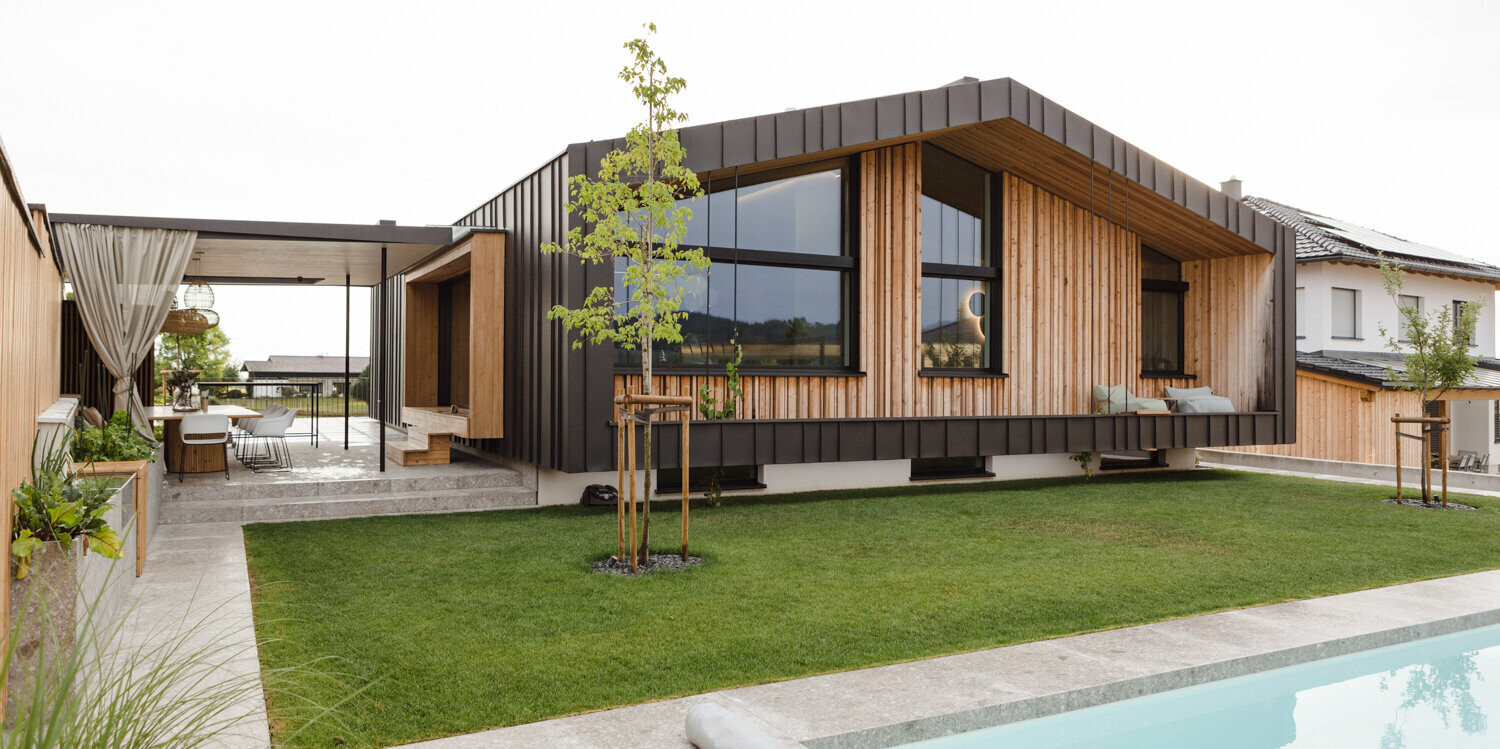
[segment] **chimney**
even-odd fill
[[[1229,180],[1221,182],[1220,191],[1234,199],[1238,200],[1242,198],[1242,181],[1232,176]]]

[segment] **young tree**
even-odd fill
[[[156,352],[156,367],[158,371],[165,369],[194,369],[200,371],[199,380],[239,380],[239,364],[232,360],[228,347],[230,341],[226,333],[218,326],[202,333],[193,335],[161,334],[158,338]]]
[[[610,262],[623,277],[626,299],[616,299],[613,285],[594,288],[576,310],[557,304],[548,314],[576,333],[575,349],[589,343],[640,347],[643,393],[653,395],[653,342],[680,343],[684,286],[680,279],[692,269],[706,269],[710,262],[701,249],[678,247],[693,213],[676,202],[702,195],[696,174],[682,165],[685,152],[673,127],[687,118],[670,106],[669,98],[685,89],[685,80],[668,74],[666,63],[653,52],[646,38],[636,38],[624,44],[632,59],[618,76],[630,86],[646,117],[627,134],[625,150],[613,150],[602,158],[596,178],[583,174],[571,179],[568,212],[583,221],[569,230],[563,243],[543,246],[545,253],[567,253],[585,263]],[[649,558],[650,501],[644,503],[643,529],[637,554],[642,563]],[[651,429],[644,429],[644,486],[651,488]],[[654,24],[644,25],[650,34],[657,32]]]
[[[1424,406],[1448,391],[1463,386],[1475,369],[1479,358],[1469,353],[1483,301],[1462,302],[1456,318],[1447,306],[1425,316],[1417,306],[1402,305],[1400,297],[1404,288],[1405,271],[1399,262],[1389,261],[1381,254],[1379,266],[1385,291],[1396,303],[1398,311],[1397,331],[1389,331],[1382,322],[1377,328],[1388,349],[1404,355],[1402,369],[1388,368],[1386,378],[1398,388],[1417,392]],[[1432,502],[1431,489],[1428,471],[1423,470],[1423,502]]]

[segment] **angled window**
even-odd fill
[[[1419,318],[1423,313],[1423,303],[1421,297],[1409,295],[1398,295],[1398,342],[1410,342],[1410,328],[1407,310],[1413,310]]]
[[[679,281],[687,292],[683,300],[683,341],[679,344],[654,343],[657,365],[720,366],[734,358],[733,340],[743,348],[743,368],[846,368],[850,363],[850,288],[855,262],[848,248],[848,191],[853,182],[843,159],[772,171],[702,180],[704,195],[678,204],[693,210],[681,246],[702,248],[713,263],[706,272],[691,268]],[[617,347],[616,364],[638,364],[638,347]],[[616,271],[616,299],[626,295],[622,264]]]
[[[922,264],[920,338],[923,370],[988,370],[993,368],[991,310],[994,306],[990,291],[999,274],[992,260],[990,229],[992,210],[991,177],[985,170],[946,151],[924,143],[922,152],[921,239]]]
[[[1179,375],[1183,374],[1184,350],[1184,301],[1188,286],[1182,279],[1181,263],[1144,245],[1141,249],[1142,300],[1141,315],[1141,368],[1144,375]]]
[[[1357,290],[1341,288],[1331,288],[1331,337],[1339,339],[1358,339],[1360,326],[1359,313],[1359,294]]]

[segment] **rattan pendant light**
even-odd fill
[[[195,335],[203,333],[219,325],[219,315],[211,308],[215,301],[215,295],[211,286],[202,280],[193,280],[182,293],[182,302],[180,307],[175,293],[171,301],[171,307],[160,332],[181,335]]]

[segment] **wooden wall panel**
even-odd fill
[[[1397,413],[1415,417],[1422,414],[1419,395],[1411,391],[1371,390],[1366,386],[1340,383],[1325,378],[1299,373],[1296,384],[1298,405],[1297,420],[1297,443],[1291,444],[1231,448],[1255,453],[1351,462],[1391,465],[1395,464],[1395,433],[1389,419]],[[1402,445],[1402,465],[1421,466],[1420,443],[1414,440],[1405,440]],[[1409,424],[1404,430],[1416,434],[1417,427]]]
[[[1000,337],[995,352],[1007,377],[920,377],[920,149],[910,144],[861,153],[860,252],[856,271],[860,317],[855,326],[864,376],[744,376],[745,405],[737,417],[751,419],[944,417],[1091,413],[1093,385],[1125,384],[1135,396],[1162,396],[1164,386],[1211,386],[1245,412],[1272,409],[1271,373],[1273,255],[1261,254],[1185,262],[1183,279],[1191,285],[1184,301],[1186,378],[1140,377],[1140,238],[1104,218],[1109,194],[1102,186],[1094,213],[1015,176],[1002,174],[1001,263],[1000,297],[993,304],[992,334]],[[658,393],[695,396],[703,383],[722,393],[723,376],[706,375],[656,375]],[[617,374],[615,394],[639,389],[638,376]]]
[[[7,494],[30,474],[37,415],[59,397],[61,376],[61,309],[63,293],[62,279],[53,258],[44,213],[29,212],[5,191],[0,198],[0,487]],[[9,586],[0,586],[0,647],[5,646],[5,635],[9,630]],[[11,512],[0,513],[0,537],[9,538],[12,532]],[[41,237],[42,253],[33,245],[26,220],[28,214]],[[0,558],[4,569],[9,570],[9,548],[7,544]]]

